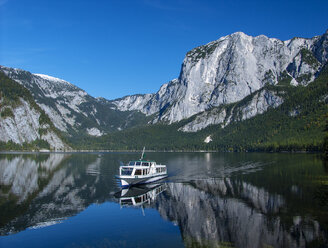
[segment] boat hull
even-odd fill
[[[156,175],[149,177],[140,177],[138,178],[134,177],[130,177],[118,176],[116,177],[120,180],[121,186],[122,187],[129,187],[133,185],[144,184],[151,183],[157,181],[158,181],[167,177],[169,175],[165,174],[161,174],[163,175]]]

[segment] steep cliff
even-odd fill
[[[16,144],[20,145],[32,143],[38,148],[46,148],[56,150],[64,150],[69,148],[61,138],[58,131],[41,108],[37,105],[29,91],[14,81],[10,79],[2,73],[0,73],[0,102],[1,110],[0,127],[0,142],[8,142],[10,141]]]

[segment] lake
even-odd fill
[[[120,164],[140,157],[140,153],[51,153],[49,154],[0,154],[0,247],[186,247],[328,247],[328,165],[323,162],[318,154],[221,153],[146,153],[146,157],[168,166],[169,178],[158,183],[121,191],[115,178]]]

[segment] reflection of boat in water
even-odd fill
[[[166,190],[167,186],[166,184],[151,184],[147,185],[144,185],[136,186],[125,189],[123,189],[115,194],[115,197],[119,198],[120,205],[123,207],[132,206],[138,207],[142,206],[147,203],[148,204],[155,200],[157,196]]]
[[[159,165],[154,161],[143,160],[144,155],[145,147],[144,147],[140,160],[131,161],[126,165],[120,166],[119,171],[119,175],[115,177],[120,180],[122,187],[128,187],[132,185],[149,183],[157,181],[167,177],[167,170],[166,165]]]

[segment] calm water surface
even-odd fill
[[[169,178],[160,183],[121,191],[114,177],[118,172],[119,165],[138,158],[141,154],[133,153],[99,153],[95,154],[0,154],[0,247],[167,247],[328,247],[328,165],[325,165],[318,155],[307,154],[187,153],[148,153],[146,157],[168,165]]]

